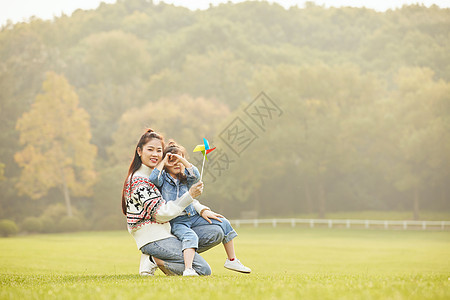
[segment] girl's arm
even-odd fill
[[[172,154],[172,156],[174,156],[184,165],[185,169],[185,171],[184,171],[187,176],[187,184],[188,188],[189,188],[199,180],[200,176],[198,169],[183,157],[180,155],[176,154]]]
[[[186,169],[191,167],[192,166],[191,163],[190,163],[182,156],[178,154],[175,154],[171,153],[171,156],[175,157],[179,160],[178,161],[182,163]]]
[[[162,161],[153,169],[151,174],[150,175],[149,180],[159,188],[163,185],[164,181],[164,177],[165,171],[163,170],[167,163],[169,158],[169,155],[166,155]]]
[[[155,167],[150,175],[149,179],[153,184],[159,188],[161,188],[164,182],[164,175],[165,171],[160,171],[160,170],[156,168]]]
[[[193,184],[194,184],[199,181],[200,175],[199,171],[198,171],[197,167],[191,164],[191,167],[185,169],[185,173],[187,176],[187,185],[189,189]]]

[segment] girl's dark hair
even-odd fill
[[[127,211],[125,194],[128,178],[130,178],[130,185],[133,176],[136,171],[141,167],[142,163],[141,159],[138,153],[138,149],[143,150],[143,146],[147,144],[150,140],[155,139],[160,139],[161,143],[164,150],[164,140],[163,136],[157,133],[151,129],[147,129],[145,133],[141,136],[135,149],[134,157],[130,165],[127,176],[124,183],[122,193],[122,211],[125,216]],[[131,192],[131,185],[130,187],[130,194]]]
[[[186,158],[187,154],[186,150],[183,146],[179,145],[173,140],[169,140],[168,144],[167,145],[164,150],[163,157],[164,158],[165,157],[167,153],[180,154],[184,157]],[[180,179],[180,183],[186,183],[187,179],[187,177],[185,173],[182,172],[177,175],[179,181]]]

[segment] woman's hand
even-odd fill
[[[195,184],[189,189],[189,193],[193,199],[201,195],[203,191],[203,182],[200,181]]]
[[[218,218],[224,218],[223,216],[208,209],[204,209],[203,211],[202,209],[201,215],[203,218],[211,224],[213,222],[209,219],[215,219],[219,221],[220,222],[222,222],[223,221]]]

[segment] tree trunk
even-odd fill
[[[310,188],[308,183],[305,179],[305,194],[307,209],[307,213],[312,213],[313,211],[313,205],[311,197]]]
[[[419,189],[420,188],[416,187],[414,189],[414,220],[419,220],[419,202],[420,196]]]
[[[260,215],[260,210],[259,212],[260,207],[259,198],[259,193],[255,192],[254,194],[255,198],[253,204],[253,210],[257,213],[255,214]]]
[[[325,218],[325,212],[326,208],[325,201],[325,191],[324,189],[322,180],[319,179],[318,185],[318,189],[319,207],[319,218]]]
[[[71,217],[73,216],[71,207],[71,203],[69,191],[67,185],[67,184],[64,180],[63,185],[63,191],[66,207],[68,216]]]

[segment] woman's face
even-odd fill
[[[161,161],[163,153],[163,149],[162,144],[160,140],[156,138],[152,139],[146,144],[141,148],[143,149],[138,148],[138,154],[140,155],[142,163],[152,169],[156,167],[159,162]]]

